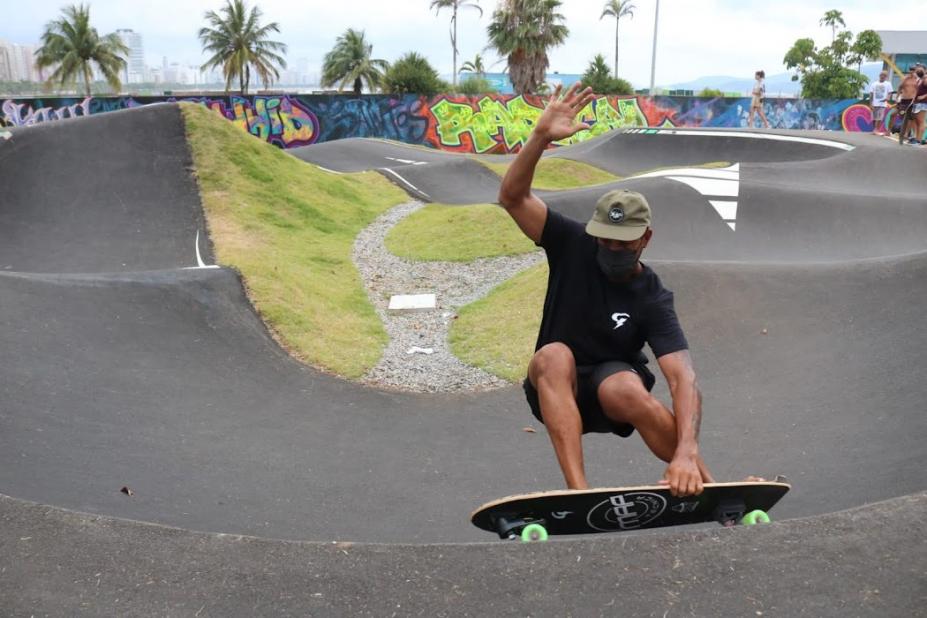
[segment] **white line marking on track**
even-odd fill
[[[840,142],[816,138],[747,132],[729,131],[717,131],[654,128],[643,131],[647,134],[662,134],[692,136],[729,137],[777,141],[796,142],[829,147],[850,151],[855,150],[854,146]]]
[[[197,229],[195,241],[196,251],[197,267],[188,267],[184,269],[214,269],[221,268],[217,265],[206,265],[203,261],[201,255],[199,244],[199,239],[200,233]]]
[[[728,221],[736,221],[737,207],[738,203],[736,201],[716,200],[709,200],[710,204],[715,208],[723,220]]]
[[[389,168],[380,168],[380,169],[389,173],[394,176],[406,185],[411,188],[415,191],[429,199],[431,199],[429,195],[423,191],[422,191],[409,182],[395,171]]]
[[[344,172],[341,172],[333,170],[332,170],[318,165],[315,167],[317,167],[321,170],[332,174],[343,175],[344,175]]]
[[[709,195],[731,197],[737,197],[739,190],[739,182],[735,179],[720,179],[673,175],[667,177],[692,187],[703,195]]]
[[[385,156],[386,159],[406,164],[419,165],[424,165],[428,163],[423,161],[418,161],[406,159],[390,157],[389,156]]]

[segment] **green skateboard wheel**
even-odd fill
[[[743,525],[755,525],[759,523],[770,523],[771,521],[770,517],[765,511],[759,510],[755,510],[745,514],[740,523]]]
[[[548,538],[548,532],[541,524],[529,524],[521,531],[521,540],[524,542],[533,542],[546,541]]]

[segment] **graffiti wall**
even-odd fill
[[[160,102],[187,101],[202,104],[259,138],[285,149],[348,137],[377,137],[453,151],[484,153],[516,153],[526,141],[543,108],[543,99],[531,96],[496,95],[476,96],[441,95],[433,97],[374,95],[255,95],[251,96],[37,98],[3,100],[0,104],[0,117],[6,125],[19,126],[90,115]],[[749,98],[629,97],[602,96],[591,102],[579,115],[591,128],[563,143],[583,141],[610,130],[629,127],[747,127]],[[868,106],[855,100],[766,99],[766,115],[774,129],[820,129],[842,131],[871,131],[872,117]]]

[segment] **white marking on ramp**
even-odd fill
[[[385,156],[386,159],[406,164],[419,165],[424,165],[428,162],[404,159]]]
[[[728,167],[716,169],[698,168],[677,168],[657,171],[639,175],[631,178],[649,178],[664,177],[688,185],[704,196],[737,198],[739,194],[739,162]],[[721,218],[732,230],[736,230],[737,200],[709,199],[709,203],[717,211]]]
[[[649,134],[695,136],[726,137],[803,143],[841,149],[847,151],[855,150],[854,146],[840,142],[815,138],[759,133],[731,131],[690,130],[667,128],[649,128],[630,132]]]
[[[344,172],[341,172],[333,170],[332,170],[318,165],[315,167],[317,167],[321,170],[332,174],[343,175],[344,175]]]
[[[203,261],[201,255],[199,243],[199,238],[200,234],[198,229],[196,233],[195,243],[197,266],[193,267],[185,268],[188,269],[214,269],[221,268],[217,265],[206,265]]]
[[[431,197],[426,193],[417,188],[417,187],[408,181],[399,174],[393,170],[389,168],[379,168],[393,175],[403,183],[415,191],[429,199]]]
[[[669,178],[690,186],[698,191],[701,195],[707,195],[737,197],[739,190],[739,179],[727,180],[686,176],[675,176],[667,176]]]

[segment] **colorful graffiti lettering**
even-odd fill
[[[297,100],[287,96],[256,96],[251,99],[233,96],[229,99],[228,104],[223,99],[182,99],[188,101],[195,101],[203,104],[231,121],[242,129],[261,139],[285,148],[312,144],[317,140],[319,132],[319,121],[315,114],[301,106]]]
[[[26,126],[48,121],[81,116],[91,115],[90,104],[93,97],[86,97],[80,102],[58,107],[44,107],[40,106],[35,108],[27,103],[17,103],[12,100],[5,100],[2,105],[3,117],[7,124],[14,126]]]
[[[476,97],[441,95],[434,97],[375,95],[279,95],[246,96],[33,98],[4,100],[0,106],[0,117],[4,124],[17,126],[90,115],[164,101],[192,101],[206,106],[251,134],[283,149],[351,137],[377,137],[453,151],[480,153],[516,153],[526,141],[543,109],[543,100],[533,96],[487,95]],[[626,97],[600,97],[589,103],[577,117],[591,126],[559,145],[580,142],[610,130],[631,127],[747,127],[750,101],[746,98]],[[871,131],[873,121],[868,106],[856,100],[769,99],[763,103],[772,128],[856,131]]]

